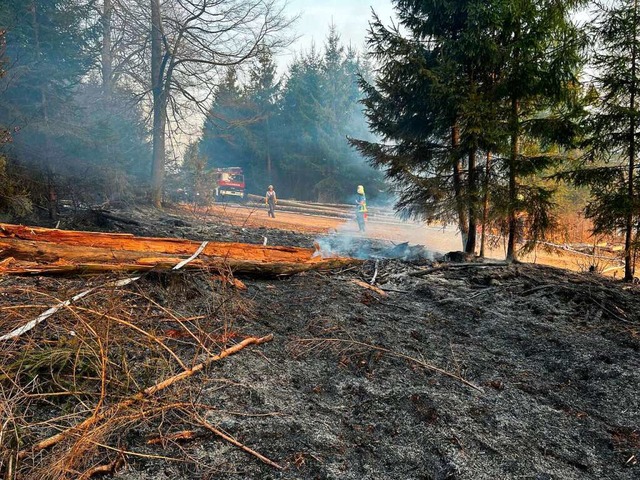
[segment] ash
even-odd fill
[[[203,430],[191,441],[177,446],[145,444],[143,436],[162,427],[146,424],[127,440],[126,449],[140,453],[112,476],[122,480],[226,478],[231,479],[510,479],[640,479],[640,291],[637,286],[623,285],[597,276],[526,264],[489,266],[435,262],[432,255],[404,256],[416,247],[400,246],[396,255],[390,254],[397,246],[358,239],[343,250],[340,237],[316,237],[270,229],[244,229],[202,224],[189,220],[170,223],[160,218],[127,227],[135,233],[262,243],[265,235],[270,243],[311,247],[316,239],[326,251],[350,252],[354,248],[369,260],[361,266],[328,273],[308,273],[282,279],[242,278],[249,290],[236,294],[253,302],[252,312],[238,314],[233,327],[247,335],[275,334],[275,340],[214,364],[197,380],[200,404],[208,406],[207,421],[285,467],[281,472]],[[183,289],[190,290],[184,307],[191,316],[206,312],[210,294],[183,273]],[[352,280],[370,282],[376,273],[376,284],[386,295],[362,287]],[[166,461],[153,456],[188,458],[184,463]]]

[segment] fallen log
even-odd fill
[[[201,242],[172,238],[138,237],[128,234],[71,231],[0,224],[0,274],[44,274],[97,273],[109,271],[130,272],[171,268],[198,249]],[[324,259],[313,255],[314,249],[234,243],[209,242],[203,249],[198,259],[191,262],[185,268],[196,268],[229,269],[234,273],[268,276],[290,275],[313,269],[324,270],[337,268],[362,262],[356,259],[340,257]],[[6,263],[1,259],[14,258]]]
[[[340,218],[347,219],[355,217],[355,209],[354,212],[326,210],[322,209],[314,209],[278,204],[277,209],[278,211],[287,212],[298,213],[304,215],[322,216],[332,218]],[[263,204],[257,204],[262,208]],[[266,209],[266,205],[264,208]]]
[[[324,215],[338,217],[351,217],[355,216],[355,204],[333,204],[309,202],[304,202],[292,200],[288,200],[278,199],[278,207],[286,207],[282,210],[288,210],[296,212]],[[382,218],[398,221],[393,211],[386,209],[375,207],[368,207],[369,216],[377,219]],[[264,197],[249,194],[248,199],[254,204],[260,205],[264,204]]]

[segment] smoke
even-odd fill
[[[383,216],[381,209],[376,209],[370,217],[364,233],[359,232],[355,220],[349,220],[328,235],[317,237],[314,243],[316,251],[313,255],[325,258],[339,256],[346,256],[362,259],[398,259],[410,261],[431,261],[440,259],[447,252],[459,250],[461,243],[459,234],[454,227],[430,226],[422,222],[404,221],[394,216],[391,210],[387,210]]]

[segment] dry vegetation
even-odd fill
[[[209,368],[209,364],[252,343],[268,341],[269,337],[258,339],[241,332],[243,318],[253,315],[251,300],[240,297],[234,287],[208,272],[184,274],[177,272],[149,274],[126,288],[100,287],[76,303],[68,305],[45,323],[15,339],[3,341],[3,363],[0,379],[2,383],[0,408],[3,478],[40,478],[44,479],[89,478],[95,474],[111,470],[136,453],[128,451],[128,440],[142,428],[156,432],[147,442],[178,446],[193,438],[196,426],[206,426],[211,433],[218,431],[206,421],[207,413],[215,407],[201,403],[201,381],[189,379]],[[42,312],[48,306],[69,298],[88,285],[84,280],[31,279],[27,281],[5,277],[0,286],[3,331],[22,325]],[[198,463],[187,451],[174,461]],[[222,380],[219,388],[233,388]],[[198,305],[197,312],[190,310],[194,303]],[[91,282],[105,282],[95,277]]]
[[[387,259],[421,251],[411,246],[336,234],[320,238],[297,232],[222,223],[155,212],[158,217],[134,217],[102,225],[138,234],[263,243],[309,247],[315,240],[327,247],[342,246],[366,253],[373,259],[329,271],[308,271],[289,277],[245,275],[239,281],[228,268],[199,268],[186,271],[148,271],[129,284],[113,272],[90,276],[0,276],[0,335],[26,324],[53,306],[89,290],[85,296],[67,304],[29,331],[0,343],[0,434],[3,480],[89,479],[106,473],[119,480],[209,479],[426,479],[485,480],[521,478],[577,480],[629,480],[637,478],[639,455],[640,296],[637,286],[616,283],[595,274],[577,274],[542,266]],[[240,349],[232,358],[219,358]]]

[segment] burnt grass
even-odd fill
[[[208,405],[207,421],[285,468],[277,470],[202,428],[172,423],[172,430],[195,429],[196,437],[180,443],[148,444],[144,439],[162,430],[162,423],[142,423],[117,442],[135,453],[111,477],[122,480],[226,478],[243,479],[640,479],[640,288],[596,276],[527,264],[492,266],[377,259],[342,271],[305,273],[286,278],[241,278],[248,290],[232,292],[242,306],[230,327],[240,335],[274,335],[273,341],[248,348],[215,364],[180,388],[198,390],[197,402]],[[271,244],[312,246],[313,236],[269,229],[241,229],[181,219],[169,216],[118,227],[138,234],[261,243],[265,235]],[[213,291],[202,280],[204,273],[187,272],[144,276],[134,287],[187,316],[210,314]],[[356,284],[353,280],[371,281],[377,268],[376,285],[387,291],[385,296]],[[153,456],[181,458],[189,461],[168,461]],[[79,280],[56,279],[55,286]],[[372,250],[386,248],[378,241]],[[118,230],[107,223],[101,228]]]

